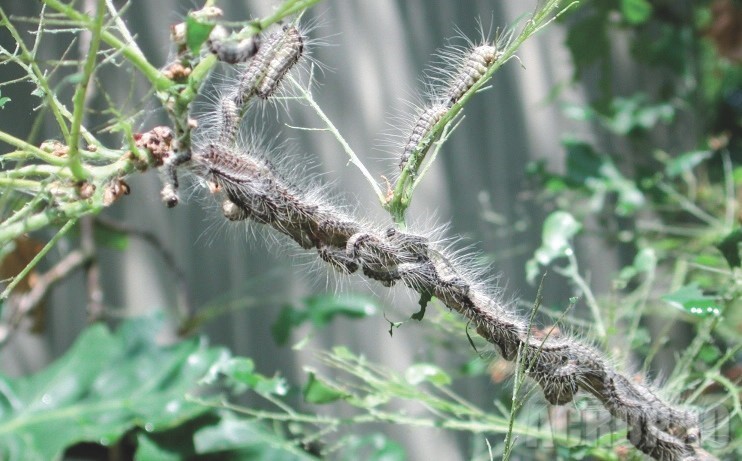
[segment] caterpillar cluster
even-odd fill
[[[614,416],[626,422],[630,443],[657,460],[714,459],[700,447],[699,415],[670,405],[647,386],[616,371],[598,350],[568,336],[555,334],[538,337],[532,334],[525,319],[507,307],[487,285],[458,266],[454,257],[427,238],[393,228],[383,229],[360,221],[289,182],[277,167],[252,147],[239,146],[236,137],[239,121],[253,97],[269,98],[303,54],[305,38],[296,26],[285,26],[264,39],[242,69],[238,85],[223,94],[217,106],[217,132],[195,144],[189,156],[167,160],[172,179],[163,190],[163,196],[170,206],[177,195],[176,166],[186,164],[191,172],[208,183],[212,191],[222,197],[222,213],[230,221],[250,220],[267,226],[291,239],[303,249],[316,251],[319,258],[343,274],[359,273],[386,286],[403,284],[426,298],[433,296],[468,319],[482,337],[497,347],[506,360],[521,358],[527,374],[542,388],[546,401],[555,405],[568,404],[580,390],[593,395]],[[480,45],[469,50],[463,59],[462,74],[451,80],[444,97],[421,115],[408,144],[416,144],[436,118],[462,96],[499,55],[491,45]],[[218,56],[232,63],[239,53],[217,52]]]

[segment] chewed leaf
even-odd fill
[[[662,297],[662,300],[679,309],[694,316],[704,318],[713,316],[718,318],[721,314],[721,308],[717,298],[703,294],[696,283],[692,283]]]
[[[192,53],[197,54],[201,46],[208,38],[212,30],[215,26],[214,22],[199,19],[189,15],[186,20],[186,43],[189,49]]]

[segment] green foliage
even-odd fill
[[[703,38],[716,20],[707,2],[664,4],[642,0],[583,1],[577,10],[561,19],[569,26],[566,44],[571,53],[577,79],[597,70],[600,84],[586,105],[565,104],[565,116],[597,127],[595,141],[566,140],[564,173],[554,173],[538,162],[528,169],[543,187],[542,200],[552,212],[544,223],[543,243],[525,267],[529,280],[534,281],[544,265],[570,280],[589,307],[596,326],[604,316],[606,344],[631,344],[633,358],[644,360],[646,370],[669,340],[683,345],[671,376],[663,387],[670,392],[690,394],[687,404],[711,401],[729,410],[728,423],[733,434],[742,430],[739,384],[724,374],[739,367],[742,285],[740,276],[739,177],[735,163],[742,157],[739,106],[727,99],[742,87],[739,65],[730,65],[717,42]],[[602,238],[607,245],[616,245],[617,254],[630,262],[616,275],[611,293],[593,293],[578,269],[576,257],[570,260],[572,241],[589,234]],[[611,80],[619,72],[641,72],[644,79],[652,82],[652,94],[643,87],[632,90]],[[633,59],[628,63],[616,61],[612,51],[617,43],[628,44]],[[690,338],[668,337],[673,322],[685,323],[694,333]],[[742,448],[738,441],[725,446],[724,453],[736,460]],[[712,381],[724,389],[715,393],[707,390]],[[585,453],[568,449],[570,459],[582,457]],[[695,130],[687,131],[688,119]],[[553,216],[562,217],[561,225]],[[669,139],[662,132],[673,133]]]
[[[208,408],[185,400],[185,394],[197,390],[197,382],[215,362],[221,359],[227,352],[220,348],[212,348],[197,340],[184,341],[165,348],[157,344],[157,333],[162,325],[162,319],[148,317],[126,321],[114,334],[103,325],[94,325],[83,332],[69,351],[57,361],[37,374],[21,378],[0,377],[2,388],[0,427],[0,453],[5,460],[48,460],[58,458],[67,447],[83,441],[108,445],[116,442],[128,431],[138,427],[150,432],[168,430],[204,413]]]
[[[694,283],[684,286],[673,292],[663,296],[662,299],[673,306],[682,310],[688,314],[703,318],[712,316],[718,318],[721,314],[720,303],[718,298],[706,295],[699,289],[698,283]]]
[[[286,344],[292,331],[308,321],[317,329],[325,326],[338,316],[358,319],[376,315],[379,310],[377,301],[358,294],[348,294],[336,295],[322,294],[304,298],[299,308],[288,305],[283,307],[271,329],[274,338],[279,345]]]
[[[542,244],[536,251],[533,258],[526,263],[526,273],[529,283],[534,283],[540,274],[540,266],[547,266],[555,260],[564,257],[573,252],[571,241],[574,236],[582,229],[582,225],[569,213],[561,211],[556,211],[547,217],[542,228]]]
[[[6,104],[12,100],[8,97],[4,97],[2,96],[2,92],[0,92],[0,109],[4,109]]]

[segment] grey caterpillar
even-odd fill
[[[269,62],[263,78],[256,90],[257,95],[262,99],[266,99],[272,95],[276,90],[281,81],[288,71],[299,61],[304,49],[304,38],[298,28],[294,26],[285,26],[283,30],[283,34],[281,38],[281,46],[277,47],[275,56]]]
[[[227,30],[221,26],[216,26],[212,31],[206,43],[208,50],[217,57],[218,60],[231,64],[235,64],[245,62],[252,57],[258,52],[260,45],[260,37],[257,35],[240,40],[229,40]]]
[[[446,98],[450,104],[454,104],[479,80],[484,76],[488,69],[498,58],[501,55],[496,46],[486,43],[481,45],[471,48],[459,64],[455,75],[449,84],[446,93]]]
[[[542,387],[546,400],[558,406],[572,401],[579,390],[592,394],[614,415],[626,421],[633,436],[628,439],[639,449],[657,459],[668,460],[696,459],[704,453],[698,444],[698,422],[694,414],[673,408],[642,384],[634,382],[612,369],[597,350],[566,337],[535,338],[529,334],[526,323],[490,295],[482,285],[469,279],[452,261],[423,238],[396,230],[381,232],[335,214],[334,208],[307,199],[301,190],[288,187],[279,170],[250,156],[250,151],[237,155],[217,146],[211,146],[205,152],[194,153],[194,161],[201,166],[196,173],[218,185],[228,198],[224,210],[227,219],[250,219],[268,226],[289,237],[305,249],[316,249],[319,257],[337,270],[346,274],[359,270],[367,277],[389,287],[400,281],[418,292],[431,294],[472,321],[480,335],[497,346],[505,359],[514,360],[521,354],[526,364],[526,372]]]
[[[401,155],[401,160],[399,165],[400,169],[404,169],[412,154],[424,138],[431,132],[433,128],[441,119],[445,115],[449,108],[445,105],[441,104],[435,104],[424,109],[418,117]],[[422,159],[417,162],[419,164]]]
[[[240,108],[244,107],[252,95],[256,95],[264,100],[270,97],[277,89],[282,79],[291,68],[300,58],[304,49],[304,37],[297,27],[286,25],[281,30],[272,33],[265,41],[245,69],[239,82],[235,101]]]

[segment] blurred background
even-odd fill
[[[574,213],[584,230],[573,243],[581,275],[603,306],[619,300],[618,274],[645,245],[640,232],[665,223],[639,182],[666,160],[700,149],[714,153],[696,185],[723,183],[722,149],[731,165],[738,165],[741,97],[739,63],[742,56],[740,5],[733,1],[587,1],[524,43],[514,58],[496,73],[488,88],[467,104],[461,121],[417,191],[407,215],[414,231],[448,224],[442,235],[456,240],[455,248],[470,247],[489,268],[492,281],[527,314],[539,284],[527,281],[526,264],[542,244],[543,223],[553,211],[581,205]],[[185,316],[196,316],[188,330],[255,362],[255,369],[266,376],[279,374],[292,384],[306,381],[305,367],[322,368],[314,352],[341,345],[400,374],[421,360],[458,371],[475,357],[462,331],[453,346],[443,347],[447,332],[426,321],[406,321],[420,308],[408,289],[371,286],[356,277],[340,280],[309,256],[264,230],[223,222],[217,207],[197,188],[186,189],[180,206],[168,210],[160,200],[161,180],[156,170],[126,178],[132,191],[100,215],[114,235],[129,234],[96,247],[97,291],[91,293],[91,273],[79,270],[55,286],[35,316],[27,318],[0,351],[2,372],[14,378],[38,372],[65,353],[88,324],[91,302],[97,305],[108,323],[162,311],[167,327],[156,334],[162,343],[176,341]],[[301,22],[314,24],[308,51],[318,64],[313,91],[316,100],[377,180],[395,175],[399,153],[388,146],[400,118],[409,118],[425,95],[424,77],[436,63],[436,53],[460,33],[477,41],[481,28],[494,31],[521,27],[538,5],[537,1],[325,0],[308,10]],[[288,100],[285,105],[269,105],[248,124],[291,153],[289,163],[306,164],[339,202],[379,225],[392,225],[389,216],[335,138],[327,132],[299,130],[292,127],[324,127],[314,111],[304,104]],[[162,68],[171,62],[170,27],[199,5],[192,1],[132,1],[122,10],[125,23],[151,63]],[[373,427],[403,446],[409,459],[471,459],[485,451],[482,436],[439,429],[377,424]],[[143,132],[168,122],[145,81],[128,67],[106,66],[96,79],[123,113],[136,114],[136,127]],[[363,318],[336,317],[321,329],[304,324],[292,330],[286,344],[278,344],[272,331],[283,307],[301,307],[321,295],[348,296],[374,313]],[[50,119],[36,122],[38,99],[28,84],[2,86],[1,92],[13,102],[0,112],[0,129],[25,140],[32,131],[37,142],[60,137]],[[577,176],[567,158],[583,146],[609,155],[620,179],[600,189],[585,181],[582,195],[550,195],[561,179],[566,189]],[[544,279],[544,307],[558,313],[568,308],[571,296],[583,296],[568,314],[584,321],[564,326],[589,337],[591,316],[580,287],[557,271]],[[671,374],[676,353],[693,340],[694,321],[675,320],[671,330],[663,330],[668,313],[643,321],[649,336],[658,331],[670,338],[651,364],[656,374]],[[452,389],[481,408],[492,408],[492,400],[507,399],[513,388],[492,370],[455,382]],[[269,16],[277,2],[219,0],[226,21]],[[73,34],[59,34],[59,40],[48,40],[41,52],[46,58],[77,59],[86,43],[72,40]],[[40,2],[3,0],[2,9],[14,18],[39,16]],[[105,123],[107,99],[93,88],[92,111],[86,115],[87,127],[99,128]],[[40,267],[47,268],[78,244],[79,231],[61,240]],[[73,68],[62,68],[57,77],[59,100],[68,101],[74,89]],[[220,65],[206,88],[233,75],[227,65]],[[672,265],[667,280],[654,287],[660,295],[673,289]],[[113,149],[122,145],[119,132],[100,136]],[[196,115],[210,109],[208,96],[196,102]],[[695,224],[695,218],[674,214],[673,224]],[[15,21],[30,41],[32,22]],[[1,46],[12,48],[12,37],[0,30]],[[15,78],[7,67],[0,67],[0,82]],[[53,232],[34,232],[33,239],[44,243]],[[627,347],[617,338],[606,347],[619,351]],[[306,338],[309,346],[297,352],[290,346]],[[620,315],[606,316],[607,327],[620,322]],[[78,8],[92,10],[95,2],[77,2]],[[390,322],[405,322],[389,336]],[[495,356],[486,350],[483,364]],[[647,197],[632,201],[633,192]],[[672,248],[659,256],[672,258]]]

